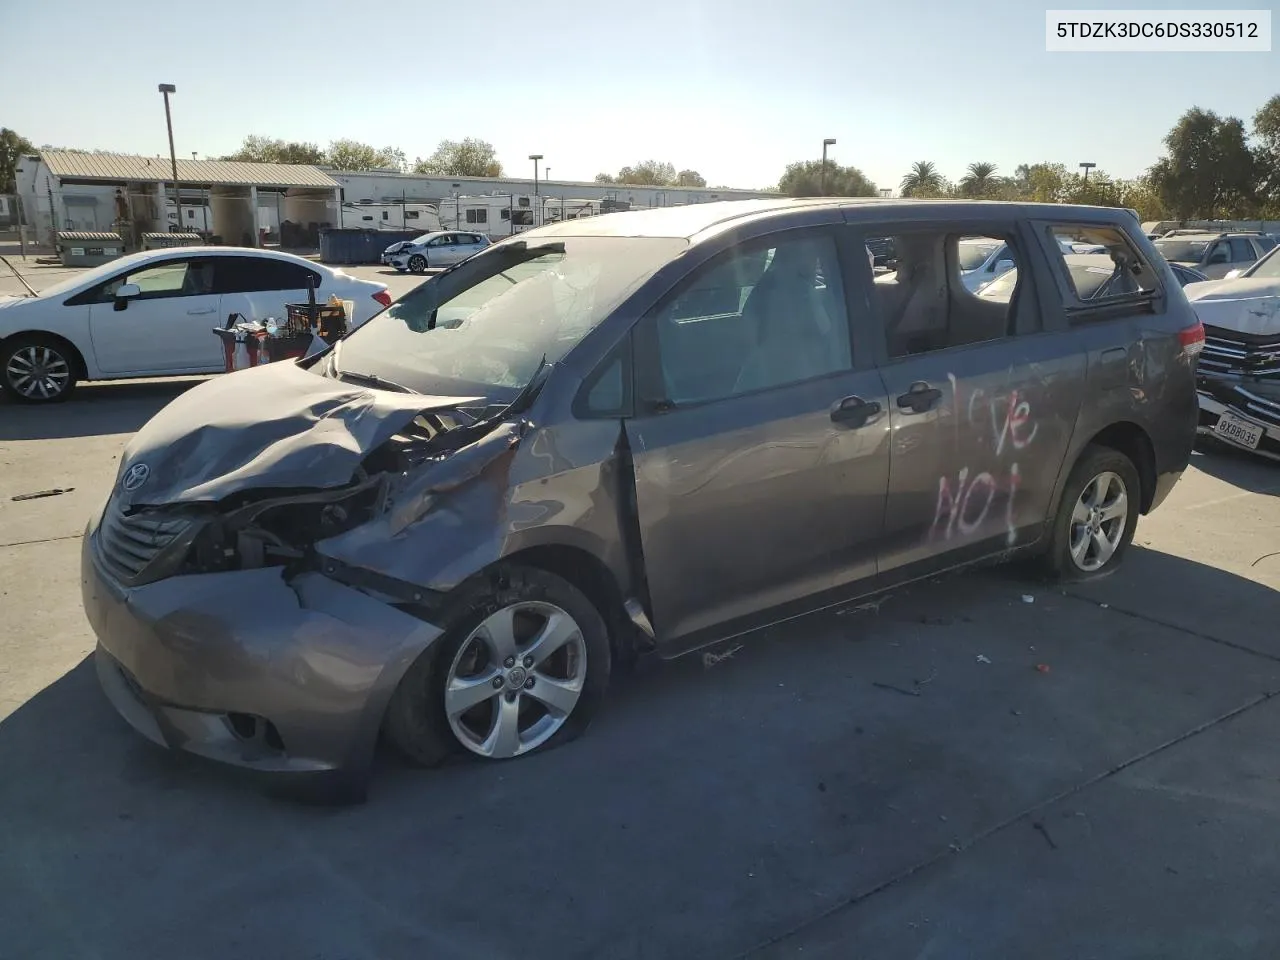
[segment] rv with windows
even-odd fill
[[[399,202],[395,201],[382,202],[361,201],[342,203],[340,209],[340,227],[346,229],[364,229],[402,231],[418,230],[422,233],[434,232],[442,229],[441,215],[435,204],[418,201]]]
[[[444,199],[438,208],[443,229],[470,230],[486,233],[491,239],[496,240],[539,226],[629,209],[629,204],[615,200],[579,199],[545,195],[492,194]]]

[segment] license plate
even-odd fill
[[[1213,430],[1218,436],[1251,449],[1257,448],[1263,435],[1264,428],[1258,425],[1229,414],[1222,414]]]

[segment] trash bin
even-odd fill
[[[198,233],[174,233],[148,232],[142,234],[142,250],[164,249],[189,246],[199,246],[205,243],[204,238]]]
[[[56,251],[63,266],[98,266],[116,259],[124,254],[124,240],[118,233],[109,232],[59,231],[56,237]]]

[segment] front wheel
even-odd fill
[[[604,621],[593,603],[568,581],[538,568],[500,567],[493,575],[465,589],[442,618],[445,633],[408,669],[389,705],[385,725],[388,738],[410,759],[424,766],[435,766],[452,754],[463,751],[488,760],[509,759],[573,739],[584,731],[603,696],[611,670],[610,646]]]
[[[1126,454],[1107,447],[1092,447],[1087,449],[1070,474],[1054,522],[1045,561],[1050,575],[1065,581],[1081,581],[1109,574],[1118,566],[1133,537],[1140,511],[1141,487],[1137,469]]]
[[[412,273],[419,274],[424,273],[427,268],[427,261],[424,255],[413,255],[408,262],[409,269]]]
[[[56,339],[39,335],[31,335],[12,338],[0,348],[0,384],[5,392],[16,401],[26,403],[50,403],[64,401],[72,394],[77,382],[77,366],[70,350]]]

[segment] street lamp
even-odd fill
[[[539,154],[533,154],[528,156],[534,163],[534,183],[535,197],[538,196],[538,163],[543,159],[543,155]]]
[[[1078,164],[1084,171],[1083,178],[1085,183],[1087,184],[1089,170],[1097,166],[1097,164],[1092,162],[1083,162]]]
[[[822,162],[820,177],[820,193],[825,196],[826,192],[827,151],[828,146],[836,145],[836,140],[831,138],[823,139]]]
[[[175,85],[161,83],[158,87],[164,98],[166,121],[170,150],[174,193],[175,213],[178,228],[182,227],[179,187],[170,108],[169,95],[176,92]]]

